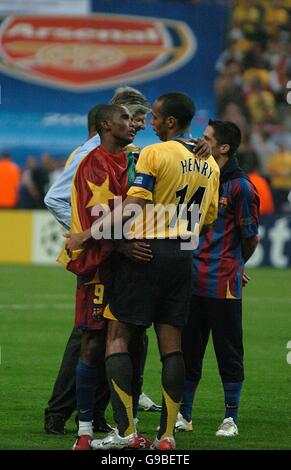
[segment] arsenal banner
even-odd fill
[[[87,138],[86,129],[87,111],[97,104],[106,103],[112,98],[115,87],[129,85],[138,88],[152,102],[160,95],[170,91],[181,91],[189,94],[195,102],[197,111],[193,123],[193,133],[199,136],[210,118],[215,116],[215,100],[214,95],[215,63],[224,45],[226,18],[226,8],[220,5],[183,5],[173,2],[170,9],[164,8],[168,3],[143,4],[129,0],[125,2],[91,1],[92,10],[90,15],[77,14],[67,8],[67,15],[49,8],[47,14],[16,13],[11,0],[13,15],[0,17],[0,82],[1,86],[0,149],[8,151],[17,162],[23,165],[28,155],[38,156],[45,152],[64,157]],[[143,146],[158,140],[149,127],[145,132],[139,133],[136,144]]]

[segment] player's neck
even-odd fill
[[[101,144],[108,153],[115,154],[119,153],[123,151],[124,145],[122,145],[115,143],[105,142],[101,142]]]
[[[125,145],[125,142],[122,141],[114,138],[111,138],[111,136],[107,136],[106,134],[101,137],[101,144],[108,153],[115,154],[122,152],[123,149]]]
[[[189,129],[180,130],[182,129],[172,128],[174,129],[169,129],[167,135],[167,140],[171,140],[174,139],[179,138],[179,140],[183,140],[187,141],[191,136],[190,131]]]
[[[215,157],[216,162],[218,165],[220,169],[228,162],[229,158],[223,155],[219,155],[216,159]]]
[[[121,142],[112,141],[105,139],[103,140],[101,140],[101,145],[105,148],[106,152],[111,153],[121,153],[124,147]]]

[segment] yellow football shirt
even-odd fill
[[[205,160],[196,158],[190,149],[180,142],[172,140],[166,142],[150,145],[142,150],[136,166],[136,178],[127,195],[144,199],[152,204],[146,204],[143,212],[137,215],[133,223],[129,221],[127,228],[133,238],[165,238],[188,237],[195,233],[199,233],[203,225],[213,223],[217,217],[219,177],[220,172],[217,164],[212,156]],[[194,219],[198,223],[193,225],[193,213],[198,217]]]

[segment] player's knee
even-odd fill
[[[128,352],[128,341],[124,338],[120,337],[116,337],[118,338],[107,339],[106,352],[106,356],[119,353]]]
[[[175,327],[171,325],[166,325],[158,324],[154,326],[158,337],[159,348],[160,350],[160,355],[163,356],[171,353],[177,351],[181,351],[181,328]]]
[[[94,332],[85,336],[87,337],[83,339],[80,358],[82,362],[86,363],[87,365],[92,366],[98,365],[99,361],[104,361],[105,353],[105,334],[102,332]]]
[[[122,352],[128,352],[128,345],[130,341],[131,337],[132,330],[129,325],[115,321],[111,321],[113,322],[109,322],[107,335],[106,352],[106,356],[117,353]]]

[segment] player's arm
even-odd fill
[[[104,218],[100,224],[98,222],[88,229],[82,232],[78,233],[68,233],[64,236],[68,239],[67,242],[66,248],[69,255],[73,251],[80,249],[86,242],[92,238],[96,239],[100,239],[100,231],[102,230],[103,233],[107,233],[111,232],[114,224],[119,225],[117,224],[123,225],[126,221],[132,217],[130,209],[130,205],[134,204],[140,207],[141,211],[148,201],[144,199],[137,197],[127,196],[123,203],[122,211],[115,211],[111,212]]]
[[[195,144],[195,147],[194,152],[197,157],[203,159],[208,159],[211,155],[212,153],[211,148],[208,142],[203,138],[194,138],[189,140]]]
[[[256,235],[255,236],[244,239],[242,239],[242,254],[245,264],[254,252],[259,242],[259,237],[260,236]],[[245,272],[243,272],[242,277],[242,283],[243,287],[247,285],[251,279]]]
[[[72,180],[73,174],[63,174],[67,171],[65,170],[59,177],[49,190],[44,198],[44,202],[47,208],[52,214],[57,221],[64,227],[68,230],[70,228],[71,214],[70,200]]]
[[[65,238],[67,238],[66,249],[69,255],[70,255],[72,251],[78,250],[82,248],[82,247],[88,240],[92,238],[91,229],[91,228],[88,229],[82,232],[77,233],[73,233],[69,232],[64,235]]]
[[[123,240],[121,241],[115,242],[115,246],[116,250],[133,261],[143,264],[150,262],[152,259],[152,252],[149,244],[138,240],[136,241]],[[122,216],[119,220],[111,218],[111,227],[113,227],[113,223],[119,223],[123,226],[124,223],[130,218],[132,218],[131,209],[131,204],[139,207],[141,211],[148,202],[147,200],[140,198],[131,196],[127,196],[127,197],[123,203],[123,207]]]
[[[245,264],[246,263],[250,257],[251,257],[255,250],[259,242],[259,238],[258,235],[255,235],[255,236],[243,239],[242,240],[242,253]]]
[[[128,195],[122,204],[122,211],[112,211],[103,219],[102,224],[102,230],[104,233],[108,233],[108,231],[113,229],[114,224],[118,225],[122,225],[128,220],[132,217],[132,205],[137,206],[142,210],[148,201],[145,199]],[[91,237],[96,238],[94,235],[94,226],[92,226],[91,231]]]
[[[240,179],[240,183],[237,188],[233,198],[236,223],[240,231],[241,237],[241,241],[242,255],[245,263],[253,254],[259,242],[258,230],[259,208],[259,197],[255,187],[246,179]]]
[[[145,264],[151,261],[153,256],[150,247],[150,245],[142,241],[137,240],[133,241],[123,240],[116,243],[115,250],[128,258],[138,263]]]
[[[214,223],[217,218],[218,214],[218,202],[219,180],[219,172],[216,172],[218,173],[214,176],[215,180],[213,184],[211,201],[207,211],[207,213],[205,217],[204,223],[200,231],[200,235],[204,235],[209,232],[212,228]]]
[[[68,230],[70,228],[71,220],[71,207],[70,203],[71,197],[72,181],[79,163],[81,159],[76,155],[71,161],[71,162],[65,169],[56,181],[49,190],[44,198],[44,202],[46,206],[60,224]]]
[[[243,271],[242,278],[242,285],[243,287],[247,285],[250,281],[251,279],[249,275],[244,272]]]

